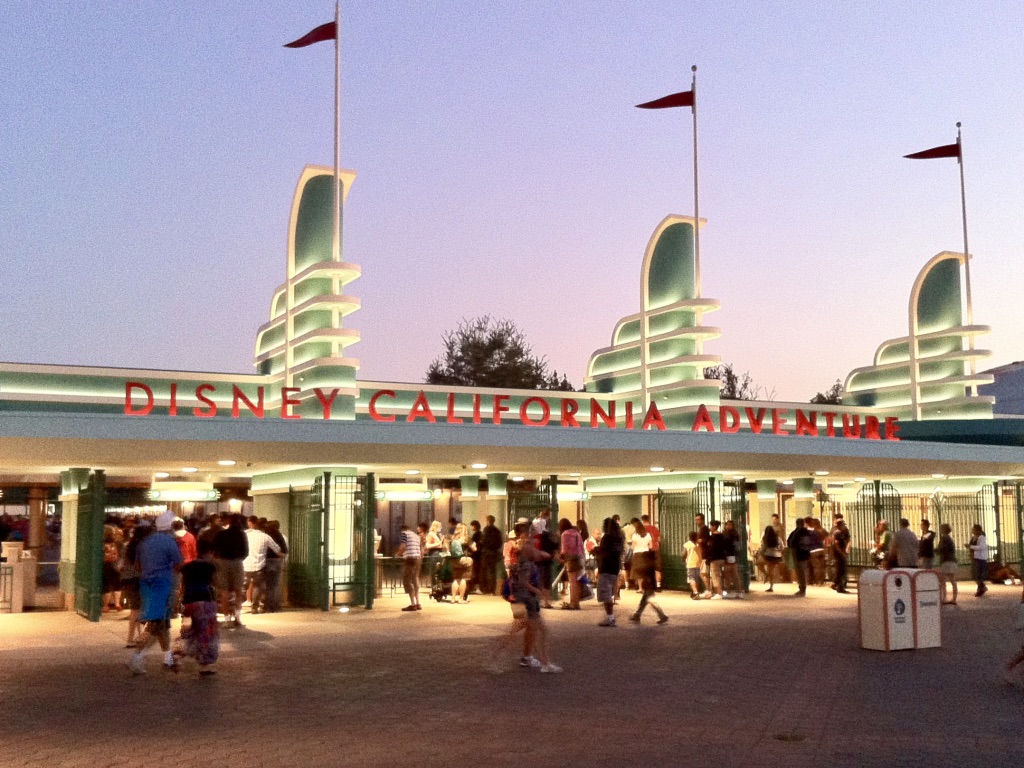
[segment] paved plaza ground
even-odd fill
[[[812,588],[807,599],[790,597],[791,585],[770,596],[757,584],[748,600],[693,602],[676,593],[658,596],[671,621],[656,627],[652,613],[637,627],[625,620],[639,596],[624,594],[616,629],[597,628],[601,609],[591,601],[581,612],[545,611],[562,675],[522,671],[510,649],[499,672],[488,667],[487,652],[509,623],[510,609],[498,598],[475,598],[469,605],[427,604],[420,613],[401,613],[401,598],[379,599],[374,610],[326,613],[305,611],[246,617],[246,628],[225,633],[218,675],[200,679],[190,659],[177,676],[161,669],[154,653],[147,676],[134,677],[126,670],[125,621],[109,613],[96,625],[68,613],[44,612],[0,616],[0,766],[288,765],[437,766],[797,766],[1018,766],[1024,757],[1024,693],[1003,680],[1002,664],[1021,642],[1011,625],[1021,588],[995,587],[980,601],[965,582],[960,606],[943,608],[943,649],[884,653],[859,649],[856,636],[856,598]]]

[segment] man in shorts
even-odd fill
[[[240,615],[244,597],[244,583],[245,575],[243,563],[249,552],[248,540],[245,531],[246,519],[241,513],[232,514],[228,526],[217,532],[214,542],[214,549],[217,561],[218,587],[226,597],[226,604],[223,609],[224,614],[232,616],[234,627],[241,627]]]
[[[548,653],[548,642],[547,629],[540,612],[540,598],[544,593],[543,588],[537,584],[535,574],[538,562],[547,563],[551,556],[534,546],[528,525],[516,525],[516,530],[519,550],[517,566],[514,568],[512,589],[516,602],[522,603],[526,609],[526,628],[525,647],[534,651],[542,673],[559,673],[563,669],[551,662]],[[526,656],[530,661],[530,666],[535,666],[532,656]]]
[[[624,539],[618,523],[613,518],[605,518],[603,525],[603,532],[600,542],[593,552],[598,565],[598,599],[604,606],[606,615],[598,626],[612,627],[616,626],[614,611],[615,594],[620,572],[624,548]]]
[[[130,656],[129,667],[134,674],[144,674],[146,670],[144,658],[147,650],[156,642],[164,653],[164,668],[177,672],[177,664],[172,655],[169,635],[171,611],[177,595],[172,595],[175,574],[182,562],[182,556],[171,530],[174,517],[173,512],[166,512],[156,519],[156,532],[146,537],[138,544],[137,553],[140,575],[139,579],[141,602],[140,620],[145,626],[145,632],[138,650]]]
[[[407,612],[422,610],[419,600],[420,578],[420,572],[422,561],[422,553],[420,537],[418,533],[410,529],[408,525],[402,524],[400,528],[400,542],[397,555],[403,562],[403,586],[410,600],[410,604],[400,610]]]

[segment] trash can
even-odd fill
[[[919,570],[912,574],[912,589],[914,596],[914,606],[915,648],[941,647],[941,576],[937,570]]]
[[[858,581],[858,618],[861,648],[889,651],[891,650],[915,649],[913,577],[908,570],[872,570],[862,572]]]

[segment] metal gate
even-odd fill
[[[970,566],[972,558],[968,545],[972,535],[972,529],[975,524],[979,524],[985,532],[989,547],[989,560],[994,562],[1002,553],[1003,548],[997,524],[997,517],[995,509],[995,494],[992,486],[986,486],[976,493],[965,493],[945,495],[939,493],[933,494],[932,501],[935,520],[938,525],[949,524],[952,530],[951,534],[957,548],[957,561],[959,566]]]
[[[326,569],[330,594],[328,607],[340,604],[356,604],[371,609],[376,594],[375,577],[375,517],[376,503],[374,474],[363,476],[334,476],[330,492],[330,509],[327,518],[326,537]]]
[[[553,520],[551,524],[557,526],[557,512],[558,508],[557,489],[557,476],[552,475],[548,480],[542,482],[536,491],[509,491],[508,496],[506,531],[513,531],[516,519],[523,517],[532,521],[542,509],[547,508],[551,510]]]
[[[848,565],[852,568],[872,568],[875,564],[871,555],[875,539],[875,527],[880,520],[886,520],[889,531],[894,533],[898,529],[903,507],[902,500],[895,488],[889,484],[877,480],[862,487],[853,503],[847,506],[846,522],[852,539]]]
[[[328,609],[328,596],[326,586],[326,570],[324,566],[324,540],[323,535],[327,505],[325,491],[330,486],[330,472],[316,478],[311,488],[300,490],[289,487],[289,531],[288,580],[289,602],[299,607]]]
[[[750,575],[750,565],[748,553],[747,510],[745,488],[742,483],[717,484],[714,478],[700,482],[690,492],[668,493],[658,489],[658,520],[661,532],[660,549],[663,587],[671,589],[687,589],[687,579],[684,550],[690,532],[698,530],[695,521],[696,515],[703,515],[707,523],[720,517],[723,524],[727,519],[732,521],[739,535],[739,544],[737,548],[737,561],[745,589],[749,587]]]
[[[91,621],[98,622],[102,613],[103,583],[103,551],[105,492],[105,478],[103,470],[96,470],[89,475],[87,484],[78,491],[75,574],[75,609],[77,613]]]

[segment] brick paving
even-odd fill
[[[807,599],[756,592],[745,601],[691,601],[673,593],[659,596],[672,621],[657,627],[650,612],[639,627],[624,620],[639,596],[624,594],[618,628],[597,628],[601,609],[591,601],[582,612],[545,611],[561,676],[520,670],[510,649],[499,672],[487,668],[488,651],[509,622],[509,608],[498,598],[476,598],[468,605],[427,604],[420,613],[401,613],[402,599],[383,599],[372,612],[295,612],[246,617],[247,628],[225,633],[218,675],[201,680],[188,660],[178,676],[163,671],[154,652],[147,676],[134,678],[126,669],[125,622],[109,614],[97,625],[62,612],[0,615],[0,766],[73,766],[226,765],[551,766],[868,766],[1018,765],[1023,757],[1024,692],[1002,680],[1002,664],[1021,640],[1010,628],[1021,588],[995,587],[979,601],[964,582],[960,608],[943,608],[943,649],[886,653],[860,650],[856,640],[856,599],[813,588]]]

